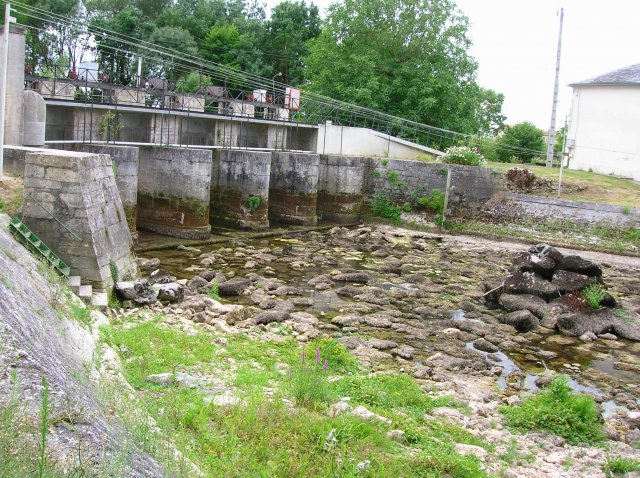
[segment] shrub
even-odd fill
[[[376,190],[373,195],[372,199],[370,201],[371,212],[376,216],[391,219],[395,221],[399,220],[401,213],[401,207],[395,205],[390,194],[382,190]]]
[[[553,379],[546,390],[526,398],[521,405],[512,407],[504,406],[500,408],[500,412],[505,416],[508,427],[518,431],[545,430],[562,437],[570,444],[577,444],[581,443],[596,444],[602,441],[605,436],[603,432],[602,421],[597,409],[594,399],[590,396],[573,392],[569,386],[567,376],[558,376]]]
[[[405,202],[402,207],[402,209],[403,211],[408,213],[412,211],[412,208],[410,203],[409,202]]]
[[[247,201],[247,204],[250,211],[253,212],[261,205],[261,198],[257,196],[250,196]]]
[[[583,291],[583,295],[588,304],[594,309],[600,308],[600,303],[604,300],[605,296],[605,291],[602,285],[597,283],[595,283],[586,287]]]
[[[213,282],[209,291],[208,296],[213,299],[217,301],[221,300],[220,299],[219,292],[219,285],[217,282]]]
[[[514,156],[518,162],[530,163],[537,156],[543,156],[545,149],[544,132],[536,127],[531,122],[523,122],[507,128],[504,134],[497,139],[495,144],[496,150],[496,158],[501,162],[513,162]]]
[[[425,196],[418,198],[417,202],[420,206],[425,207],[431,209],[435,213],[441,215],[444,209],[444,193],[439,189],[435,189],[431,191],[430,196]]]
[[[454,146],[446,149],[446,154],[442,159],[442,161],[448,164],[455,164],[475,166],[481,166],[486,164],[486,159],[478,152],[474,149],[464,146]]]
[[[618,457],[607,457],[607,462],[603,465],[602,470],[608,478],[621,475],[632,472],[640,471],[640,460],[625,458],[617,456]]]

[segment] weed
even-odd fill
[[[375,170],[374,173],[373,172],[375,178],[381,178],[382,175],[380,171],[379,170]]]
[[[400,206],[395,206],[391,195],[383,190],[377,189],[374,193],[370,201],[371,212],[376,216],[391,219],[395,221],[399,220],[401,214],[401,210]]]
[[[3,212],[6,206],[6,204],[4,200],[0,198],[0,212]]]
[[[602,470],[608,478],[632,472],[640,471],[640,460],[625,458],[619,456],[613,457],[608,456],[606,462],[602,467]]]
[[[583,294],[585,299],[590,306],[594,309],[599,309],[601,303],[605,297],[605,291],[602,285],[598,283],[588,285],[583,291]]]
[[[69,303],[69,311],[72,318],[77,321],[87,326],[91,325],[92,319],[89,310],[83,305],[79,305],[75,303]]]
[[[321,405],[329,403],[332,396],[329,388],[328,375],[328,359],[322,359],[320,348],[316,348],[313,361],[307,358],[304,348],[301,353],[301,359],[297,367],[292,369],[290,375],[290,389],[297,405],[312,409],[318,409]]]
[[[384,168],[385,167],[388,165],[388,161],[387,159],[383,159],[381,162],[381,164]]]
[[[411,204],[409,202],[405,202],[402,207],[402,210],[405,212],[410,213],[412,210]]]
[[[45,377],[43,375],[41,382],[42,389],[41,392],[41,405],[40,409],[41,417],[40,442],[38,469],[38,477],[42,478],[44,474],[46,463],[46,457],[45,453],[49,411],[49,404],[48,385]]]
[[[219,289],[219,285],[218,283],[214,281],[211,285],[208,295],[211,298],[217,301],[220,301]]]
[[[391,184],[396,185],[398,182],[398,174],[397,172],[393,170],[389,170],[387,173],[387,178]]]
[[[598,413],[594,399],[589,396],[573,392],[569,386],[567,376],[558,376],[553,379],[546,390],[526,398],[521,405],[512,407],[504,406],[500,408],[500,412],[504,415],[508,426],[516,431],[546,430],[564,438],[571,444],[585,443],[590,444],[599,444],[604,438],[601,418]]]
[[[630,215],[631,213],[631,208],[628,206],[624,206],[622,209],[622,214],[626,215]]]
[[[261,198],[253,195],[248,198],[247,203],[248,207],[251,212],[255,212],[258,209],[262,202]]]
[[[438,169],[437,173],[440,175],[446,176],[448,173],[448,168],[447,168],[442,167]]]
[[[110,260],[109,263],[110,271],[112,279],[114,283],[114,284],[118,282],[119,278],[119,273],[117,265],[114,260]]]

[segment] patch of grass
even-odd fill
[[[401,214],[401,207],[394,204],[391,194],[378,188],[374,193],[370,201],[370,206],[372,214],[379,217],[390,219],[394,221],[398,221]]]
[[[598,283],[593,283],[595,284],[591,284],[584,289],[582,293],[585,299],[589,305],[594,309],[599,309],[601,304],[605,297],[605,291],[602,285]]]
[[[502,406],[499,411],[505,416],[508,427],[514,430],[524,432],[534,430],[544,430],[565,438],[569,444],[600,444],[605,436],[603,432],[602,420],[598,412],[594,399],[590,396],[573,392],[569,386],[567,376],[558,376],[553,379],[547,389],[526,398],[520,406]]]
[[[209,297],[217,301],[220,301],[219,290],[219,285],[217,282],[213,282],[209,291],[208,294]]]
[[[299,363],[290,370],[289,381],[289,389],[295,400],[298,406],[303,406],[310,409],[319,409],[324,405],[328,405],[333,397],[328,380],[328,359],[322,359],[320,348],[316,348],[314,357],[308,357],[303,349]]]
[[[640,460],[635,459],[625,458],[618,456],[613,457],[608,456],[606,462],[602,467],[602,470],[608,478],[623,475],[631,472],[640,471]]]
[[[92,320],[89,309],[85,306],[71,302],[68,305],[69,314],[72,319],[77,321],[86,326],[91,325]]]

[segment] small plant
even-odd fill
[[[438,169],[437,173],[440,175],[446,176],[448,173],[448,168],[447,168],[442,167]]]
[[[605,297],[605,291],[602,285],[597,283],[595,283],[586,287],[583,291],[583,295],[588,304],[594,309],[599,309],[601,304]]]
[[[99,127],[99,131],[100,135],[106,135],[108,139],[116,139],[118,132],[125,126],[119,122],[117,116],[111,111],[109,111],[103,115],[100,121]]]
[[[248,207],[251,212],[255,212],[261,204],[262,202],[260,197],[251,195],[248,199],[247,202]]]
[[[409,202],[405,202],[402,207],[402,210],[405,212],[410,213],[412,210],[411,204]]]
[[[598,412],[594,399],[590,396],[573,392],[569,385],[567,376],[557,376],[552,380],[547,389],[526,398],[520,406],[502,406],[499,411],[505,416],[508,427],[517,431],[545,430],[564,438],[571,444],[599,444],[604,438],[602,420]]]
[[[464,146],[454,146],[449,148],[445,151],[445,155],[442,159],[442,161],[448,164],[455,164],[475,166],[482,166],[486,164],[486,159],[478,152],[474,149]]]
[[[390,183],[395,185],[398,181],[398,174],[397,172],[393,170],[389,170],[387,173],[387,178],[390,182]]]
[[[383,159],[381,162],[382,166],[385,167],[388,165],[388,161],[387,159]]]
[[[109,263],[111,276],[113,280],[114,284],[118,282],[119,278],[119,273],[117,265],[114,260],[110,260]]]
[[[376,216],[384,218],[391,219],[395,221],[399,220],[401,213],[401,207],[395,205],[390,194],[382,190],[376,190],[370,202],[371,211]]]
[[[628,206],[624,206],[622,209],[622,214],[626,215],[630,215],[631,213],[631,208]]]
[[[219,292],[219,285],[217,282],[213,282],[208,293],[208,296],[213,299],[217,301],[221,300],[220,299]]]
[[[382,175],[380,171],[379,170],[375,170],[373,174],[375,178],[381,178]]]
[[[322,360],[320,348],[315,348],[315,360],[309,364],[304,348],[301,353],[301,361],[298,367],[290,372],[290,383],[292,395],[294,396],[297,405],[312,409],[317,409],[321,404],[330,402],[331,396],[331,392],[327,378],[328,372],[328,359]]]
[[[631,472],[640,471],[640,460],[625,458],[618,456],[615,457],[607,457],[606,463],[602,466],[602,470],[608,478],[623,475]]]
[[[4,200],[0,199],[0,212],[3,212],[6,206],[6,202],[5,204]]]

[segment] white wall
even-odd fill
[[[640,86],[580,86],[574,87],[570,125],[568,139],[575,141],[569,166],[572,169],[592,170],[599,173],[627,177],[640,181]]]
[[[321,154],[333,154],[354,156],[385,157],[404,159],[416,159],[421,156],[430,155],[437,155],[439,152],[418,144],[371,130],[372,129],[321,124],[319,126],[316,153]]]

